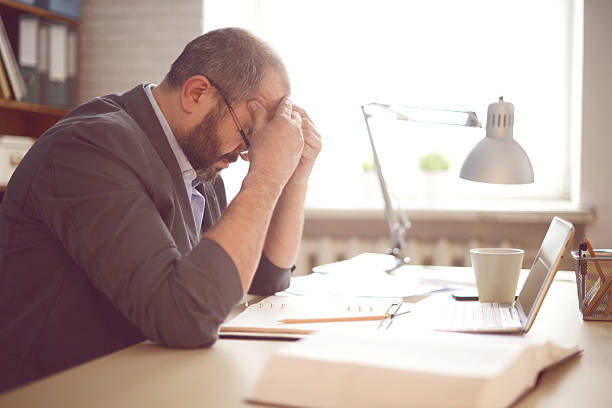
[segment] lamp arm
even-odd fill
[[[385,215],[390,236],[390,244],[389,253],[397,257],[404,243],[404,235],[406,231],[406,223],[400,221],[392,206],[387,187],[382,171],[381,166],[369,124],[369,118],[372,116],[366,112],[365,108],[362,104],[361,108],[364,118],[374,159],[374,162],[385,205]]]
[[[381,108],[395,115],[397,120],[404,121],[431,124],[471,127],[483,127],[474,111],[451,110],[447,109],[429,108],[404,105],[392,105],[373,102],[365,106],[373,106]],[[434,113],[440,118],[436,120],[428,119],[420,119],[418,115],[424,112]],[[410,110],[413,114],[412,116],[403,112],[397,108]]]

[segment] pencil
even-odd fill
[[[604,274],[598,261],[597,260],[593,260],[600,278],[601,283],[599,288],[595,295],[586,309],[586,315],[588,315],[598,308],[609,289],[610,283],[610,279],[606,279]],[[588,238],[584,237],[584,241],[587,245],[588,250],[591,257],[595,259],[595,253],[591,244]]]
[[[586,243],[589,253],[592,258],[595,258],[596,256],[595,252],[590,242],[587,237],[584,237],[584,242]],[[605,280],[605,275],[601,269],[601,268],[598,261],[594,261],[597,271],[603,283],[603,280]]]
[[[338,317],[316,318],[301,318],[285,319],[279,320],[280,323],[287,324],[314,323],[340,322],[363,321],[368,321],[383,320],[390,315],[373,315],[371,316],[356,316]]]

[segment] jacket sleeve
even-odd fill
[[[291,274],[294,268],[289,268],[287,269],[278,267],[275,265],[262,253],[261,259],[249,289],[248,293],[254,295],[270,295],[288,288],[290,283]]]
[[[212,345],[217,339],[218,328],[231,310],[242,299],[242,289],[237,270],[228,254],[215,242],[205,239],[187,253],[180,252],[168,227],[179,220],[163,219],[158,207],[177,205],[171,199],[158,198],[159,190],[154,188],[154,183],[172,183],[169,175],[159,169],[161,161],[143,152],[143,147],[132,137],[103,136],[92,138],[83,133],[87,127],[82,127],[79,134],[56,141],[48,151],[44,165],[31,186],[32,201],[39,216],[63,244],[69,255],[95,286],[148,338],[174,347],[196,347]]]

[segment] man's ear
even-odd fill
[[[206,103],[213,100],[212,95],[214,89],[208,78],[202,75],[196,75],[187,79],[184,83],[182,88],[180,97],[182,109],[188,113],[193,113],[198,110],[202,109],[203,106],[208,104]]]

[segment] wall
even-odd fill
[[[83,0],[82,7],[80,57],[80,102],[85,101],[93,97],[116,92],[123,92],[138,84],[146,81],[159,83],[168,71],[171,63],[177,57],[188,42],[202,33],[203,0],[176,0],[170,1],[148,0]]]
[[[120,0],[83,0],[80,50],[81,54],[81,101],[110,92],[122,92],[141,82],[148,81],[159,82],[168,70],[169,66],[187,42],[202,32],[202,0],[178,0],[171,2],[151,0],[135,0],[127,2]],[[597,220],[586,228],[586,233],[597,247],[612,247],[612,198],[607,181],[612,172],[612,161],[608,156],[612,148],[611,126],[612,110],[612,27],[608,22],[612,20],[612,2],[605,0],[584,0],[584,48],[581,182],[580,203],[594,206],[597,210]],[[306,225],[306,234],[320,232],[314,220]],[[430,225],[420,226],[416,223],[414,230],[434,231]],[[479,223],[464,226],[470,231]],[[384,222],[381,217],[379,223],[384,232]],[[541,236],[541,232],[527,235]]]
[[[612,186],[609,179],[612,174],[612,162],[611,158],[612,146],[612,23],[612,2],[607,0],[585,0],[584,9],[584,46],[583,91],[581,197],[582,203],[593,205],[597,211],[596,223],[587,227],[586,233],[596,247],[612,248]]]

